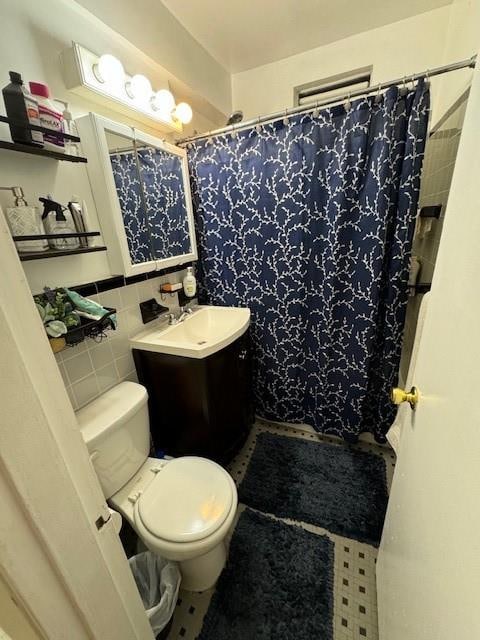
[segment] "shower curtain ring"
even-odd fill
[[[347,96],[347,99],[345,103],[345,111],[349,111],[351,108],[351,93],[349,92]]]
[[[314,118],[318,118],[319,114],[319,101],[316,101],[315,106],[313,110],[312,114]]]
[[[288,121],[287,113],[288,109],[286,107],[285,110],[283,121],[283,123],[286,127],[289,123],[289,119]]]
[[[382,85],[380,82],[378,85],[377,92],[375,98],[375,104],[378,104],[381,100],[381,95]]]
[[[257,121],[256,127],[255,128],[257,133],[259,134],[261,133],[260,116],[258,116]]]
[[[235,139],[237,137],[237,133],[236,133],[234,125],[232,123],[232,128],[231,135],[232,139]]]

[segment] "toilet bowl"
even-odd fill
[[[149,442],[147,395],[145,388],[133,382],[122,382],[77,412],[77,418],[103,491],[110,506],[127,520],[148,549],[167,559],[178,561],[182,577],[182,588],[194,591],[202,591],[214,585],[224,566],[226,558],[225,537],[233,522],[237,506],[237,491],[232,478],[219,464],[201,457],[187,456],[169,460],[148,458]]]

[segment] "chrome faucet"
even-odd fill
[[[168,325],[175,325],[180,323],[184,321],[189,315],[193,314],[193,309],[186,307],[180,307],[180,313],[177,318],[174,313],[168,314]]]

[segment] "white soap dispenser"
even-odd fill
[[[0,190],[11,190],[15,198],[14,206],[7,207],[5,212],[8,225],[10,229],[12,236],[31,236],[44,235],[45,232],[38,208],[33,206],[29,206],[24,197],[23,189],[18,185],[13,187],[0,187]],[[48,243],[46,239],[40,239],[28,241],[16,241],[16,247],[19,252],[40,252],[48,249]]]
[[[189,266],[191,267],[187,267],[187,273],[183,279],[183,287],[185,295],[190,298],[194,297],[196,293],[197,284],[196,279],[193,273],[193,267]]]

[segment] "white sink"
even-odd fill
[[[250,310],[246,308],[202,306],[196,308],[192,314],[186,317],[184,321],[176,325],[151,328],[138,334],[130,339],[130,344],[132,348],[199,359],[204,358],[220,350],[233,342],[247,330],[250,322]]]

